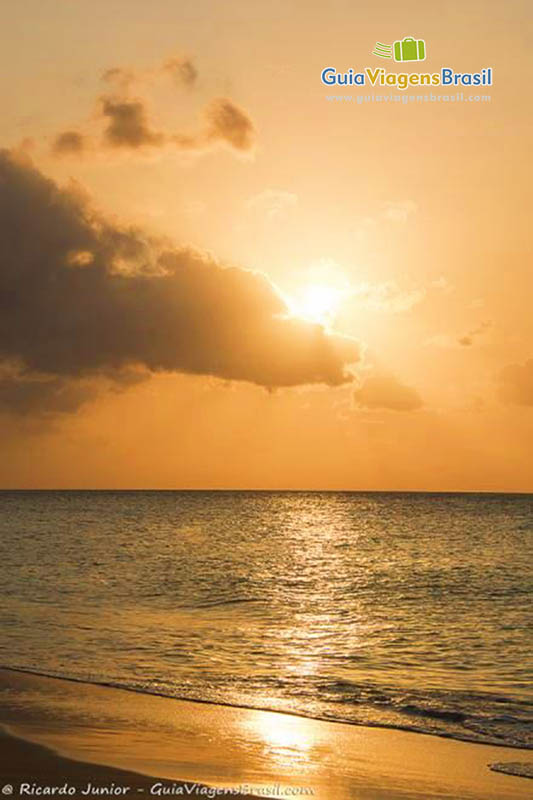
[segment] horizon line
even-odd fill
[[[533,495],[533,490],[461,489],[363,489],[337,488],[273,488],[209,487],[79,487],[0,487],[0,493],[15,492],[178,492],[265,493],[325,493],[364,494],[428,494],[451,495],[463,494],[510,495]]]

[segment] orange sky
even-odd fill
[[[310,365],[289,364],[296,386],[284,388],[279,358],[300,357],[299,333],[289,328],[273,351],[274,330],[265,333],[268,365],[247,332],[230,329],[240,366],[219,367],[215,343],[195,376],[181,371],[198,342],[191,334],[181,360],[152,361],[144,352],[133,354],[154,375],[130,384],[83,370],[74,380],[90,381],[94,390],[87,402],[57,414],[37,405],[24,413],[4,400],[0,367],[0,428],[4,440],[0,485],[4,487],[202,487],[533,491],[533,348],[531,244],[531,5],[525,2],[382,3],[372,8],[358,2],[176,2],[30,0],[6,9],[1,52],[2,147],[13,149],[60,186],[72,185],[115,226],[133,223],[152,235],[209,253],[204,258],[263,273],[289,309],[341,334],[334,359],[337,378],[348,364],[348,351],[360,353],[347,382],[329,378],[331,364]],[[326,100],[331,93],[399,94],[385,89],[329,89],[319,82],[322,68],[400,67],[370,55],[376,41],[390,42],[408,35],[426,39],[427,60],[405,70],[434,72],[446,65],[462,72],[494,67],[490,103],[340,103]],[[118,114],[105,116],[101,96],[138,104],[144,115],[143,141],[126,141],[132,130]],[[54,142],[64,131],[77,131],[84,143],[75,153],[53,153]],[[37,369],[16,340],[4,357]],[[39,375],[65,375],[63,365],[39,361]],[[121,76],[101,81],[109,68],[122,68]],[[231,313],[239,316],[239,281]],[[241,271],[244,299],[253,293]],[[199,338],[209,337],[208,313]],[[331,299],[320,307],[320,291]]]

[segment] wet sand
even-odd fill
[[[532,751],[465,743],[426,735],[313,720],[284,714],[196,703],[0,669],[0,723],[7,733],[1,736],[0,787],[11,784],[14,796],[21,796],[21,784],[30,784],[23,796],[44,796],[43,787],[67,787],[72,796],[135,796],[217,796],[213,790],[230,789],[241,796],[311,796],[321,800],[443,800],[517,800],[531,796],[531,780],[492,772],[488,765],[495,762],[533,761]]]
[[[1,790],[5,793],[5,787],[11,785],[15,796],[43,796],[35,793],[38,787],[50,787],[57,786],[59,790],[64,787],[66,796],[83,797],[90,786],[96,796],[101,787],[107,787],[114,793],[110,796],[125,796],[140,793],[149,794],[155,780],[142,775],[118,769],[76,761],[60,756],[47,748],[9,735],[0,729],[1,775]]]

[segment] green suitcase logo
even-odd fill
[[[404,39],[395,41],[393,46],[394,58],[395,62],[410,61],[423,61],[426,57],[426,52],[425,39],[416,40],[411,37],[405,37]]]

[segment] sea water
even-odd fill
[[[533,747],[532,643],[533,495],[315,492],[105,491],[0,491],[0,665],[181,698],[277,710],[357,724],[387,726],[496,744]]]

